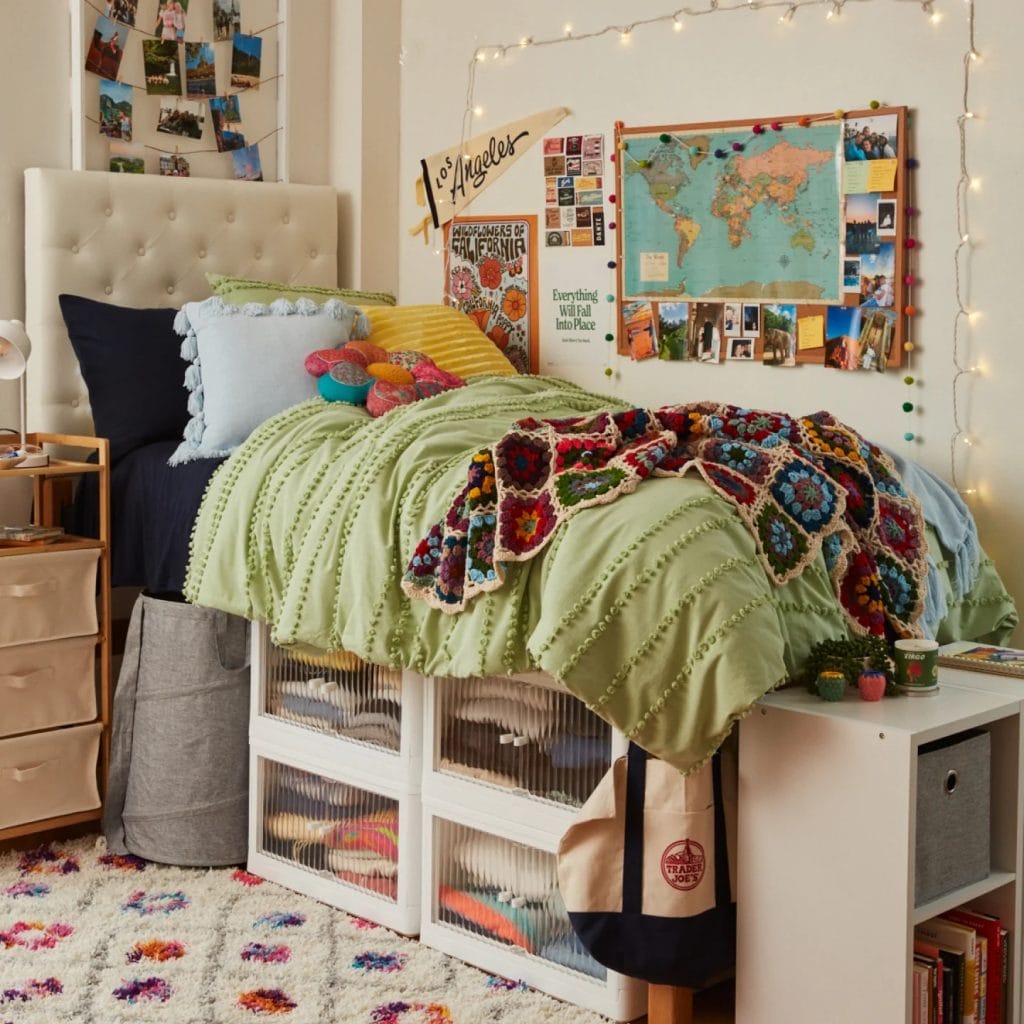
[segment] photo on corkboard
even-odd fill
[[[666,361],[682,361],[687,359],[688,339],[689,304],[684,302],[668,302],[656,304],[658,321],[659,359]]]
[[[721,359],[722,340],[724,327],[724,308],[722,303],[697,302],[692,304],[689,323],[688,344],[688,358],[707,363],[719,363]]]
[[[763,365],[790,367],[796,366],[796,305],[765,304],[762,310],[764,343],[762,359]]]

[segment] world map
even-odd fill
[[[761,135],[737,128],[629,134],[622,156],[620,227],[623,239],[623,301],[639,299],[842,302],[842,266],[841,121],[800,126],[787,123],[779,132],[766,128]]]

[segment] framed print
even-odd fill
[[[536,277],[536,253],[537,219],[535,215],[516,216],[460,216],[445,224],[445,302],[465,312],[499,348],[520,373],[537,373],[539,369],[538,340],[538,299]]]

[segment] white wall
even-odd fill
[[[934,24],[915,2],[869,1],[847,4],[840,18],[825,19],[826,7],[801,9],[789,25],[779,23],[780,9],[722,11],[686,19],[684,32],[662,24],[637,27],[626,46],[615,33],[593,40],[511,50],[504,59],[478,64],[474,101],[485,109],[474,132],[561,104],[573,110],[557,134],[604,132],[610,142],[614,120],[636,125],[747,119],[865,107],[872,99],[913,108],[918,170],[913,204],[920,208],[918,318],[913,366],[917,412],[908,418],[899,407],[907,396],[902,374],[840,373],[817,367],[770,369],[755,365],[636,364],[617,358],[613,380],[604,377],[604,355],[592,365],[556,365],[544,339],[552,324],[541,319],[541,368],[645,405],[711,399],[805,413],[826,407],[873,439],[907,452],[948,479],[952,365],[954,209],[959,160],[956,120],[961,107],[962,61],[968,43],[964,0],[935,0],[941,18]],[[1016,336],[1021,276],[1020,241],[1024,233],[1019,175],[1024,149],[1018,108],[1022,83],[1019,56],[1024,39],[1024,6],[1010,0],[976,0],[977,46],[985,58],[974,69],[972,104],[979,117],[969,125],[969,164],[983,186],[970,196],[971,230],[978,240],[968,276],[969,300],[984,312],[967,347],[972,361],[983,360],[991,370],[964,391],[965,418],[978,443],[962,466],[960,485],[980,488],[972,503],[986,544],[1011,588],[1024,602],[1024,562],[1017,557],[1016,542],[1024,531],[1024,477],[1017,470],[1024,420],[1019,384],[1024,378],[1024,349]],[[567,21],[577,34],[668,13],[677,8],[664,0],[521,0],[517,4],[441,5],[407,0],[403,12],[400,281],[402,302],[438,301],[442,293],[442,258],[403,232],[422,217],[412,189],[420,158],[459,142],[467,86],[467,68],[478,46],[562,36]],[[466,211],[478,214],[536,213],[543,225],[543,181],[539,145],[524,156]],[[540,294],[564,285],[610,291],[609,249],[541,252]],[[901,439],[908,428],[919,436],[910,446]]]

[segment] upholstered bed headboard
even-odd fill
[[[64,292],[131,307],[173,307],[211,295],[205,272],[324,286],[337,285],[337,198],[331,187],[32,168],[26,171],[26,327],[33,346],[27,374],[29,429],[84,434],[93,432],[87,392],[67,336],[57,297]]]

